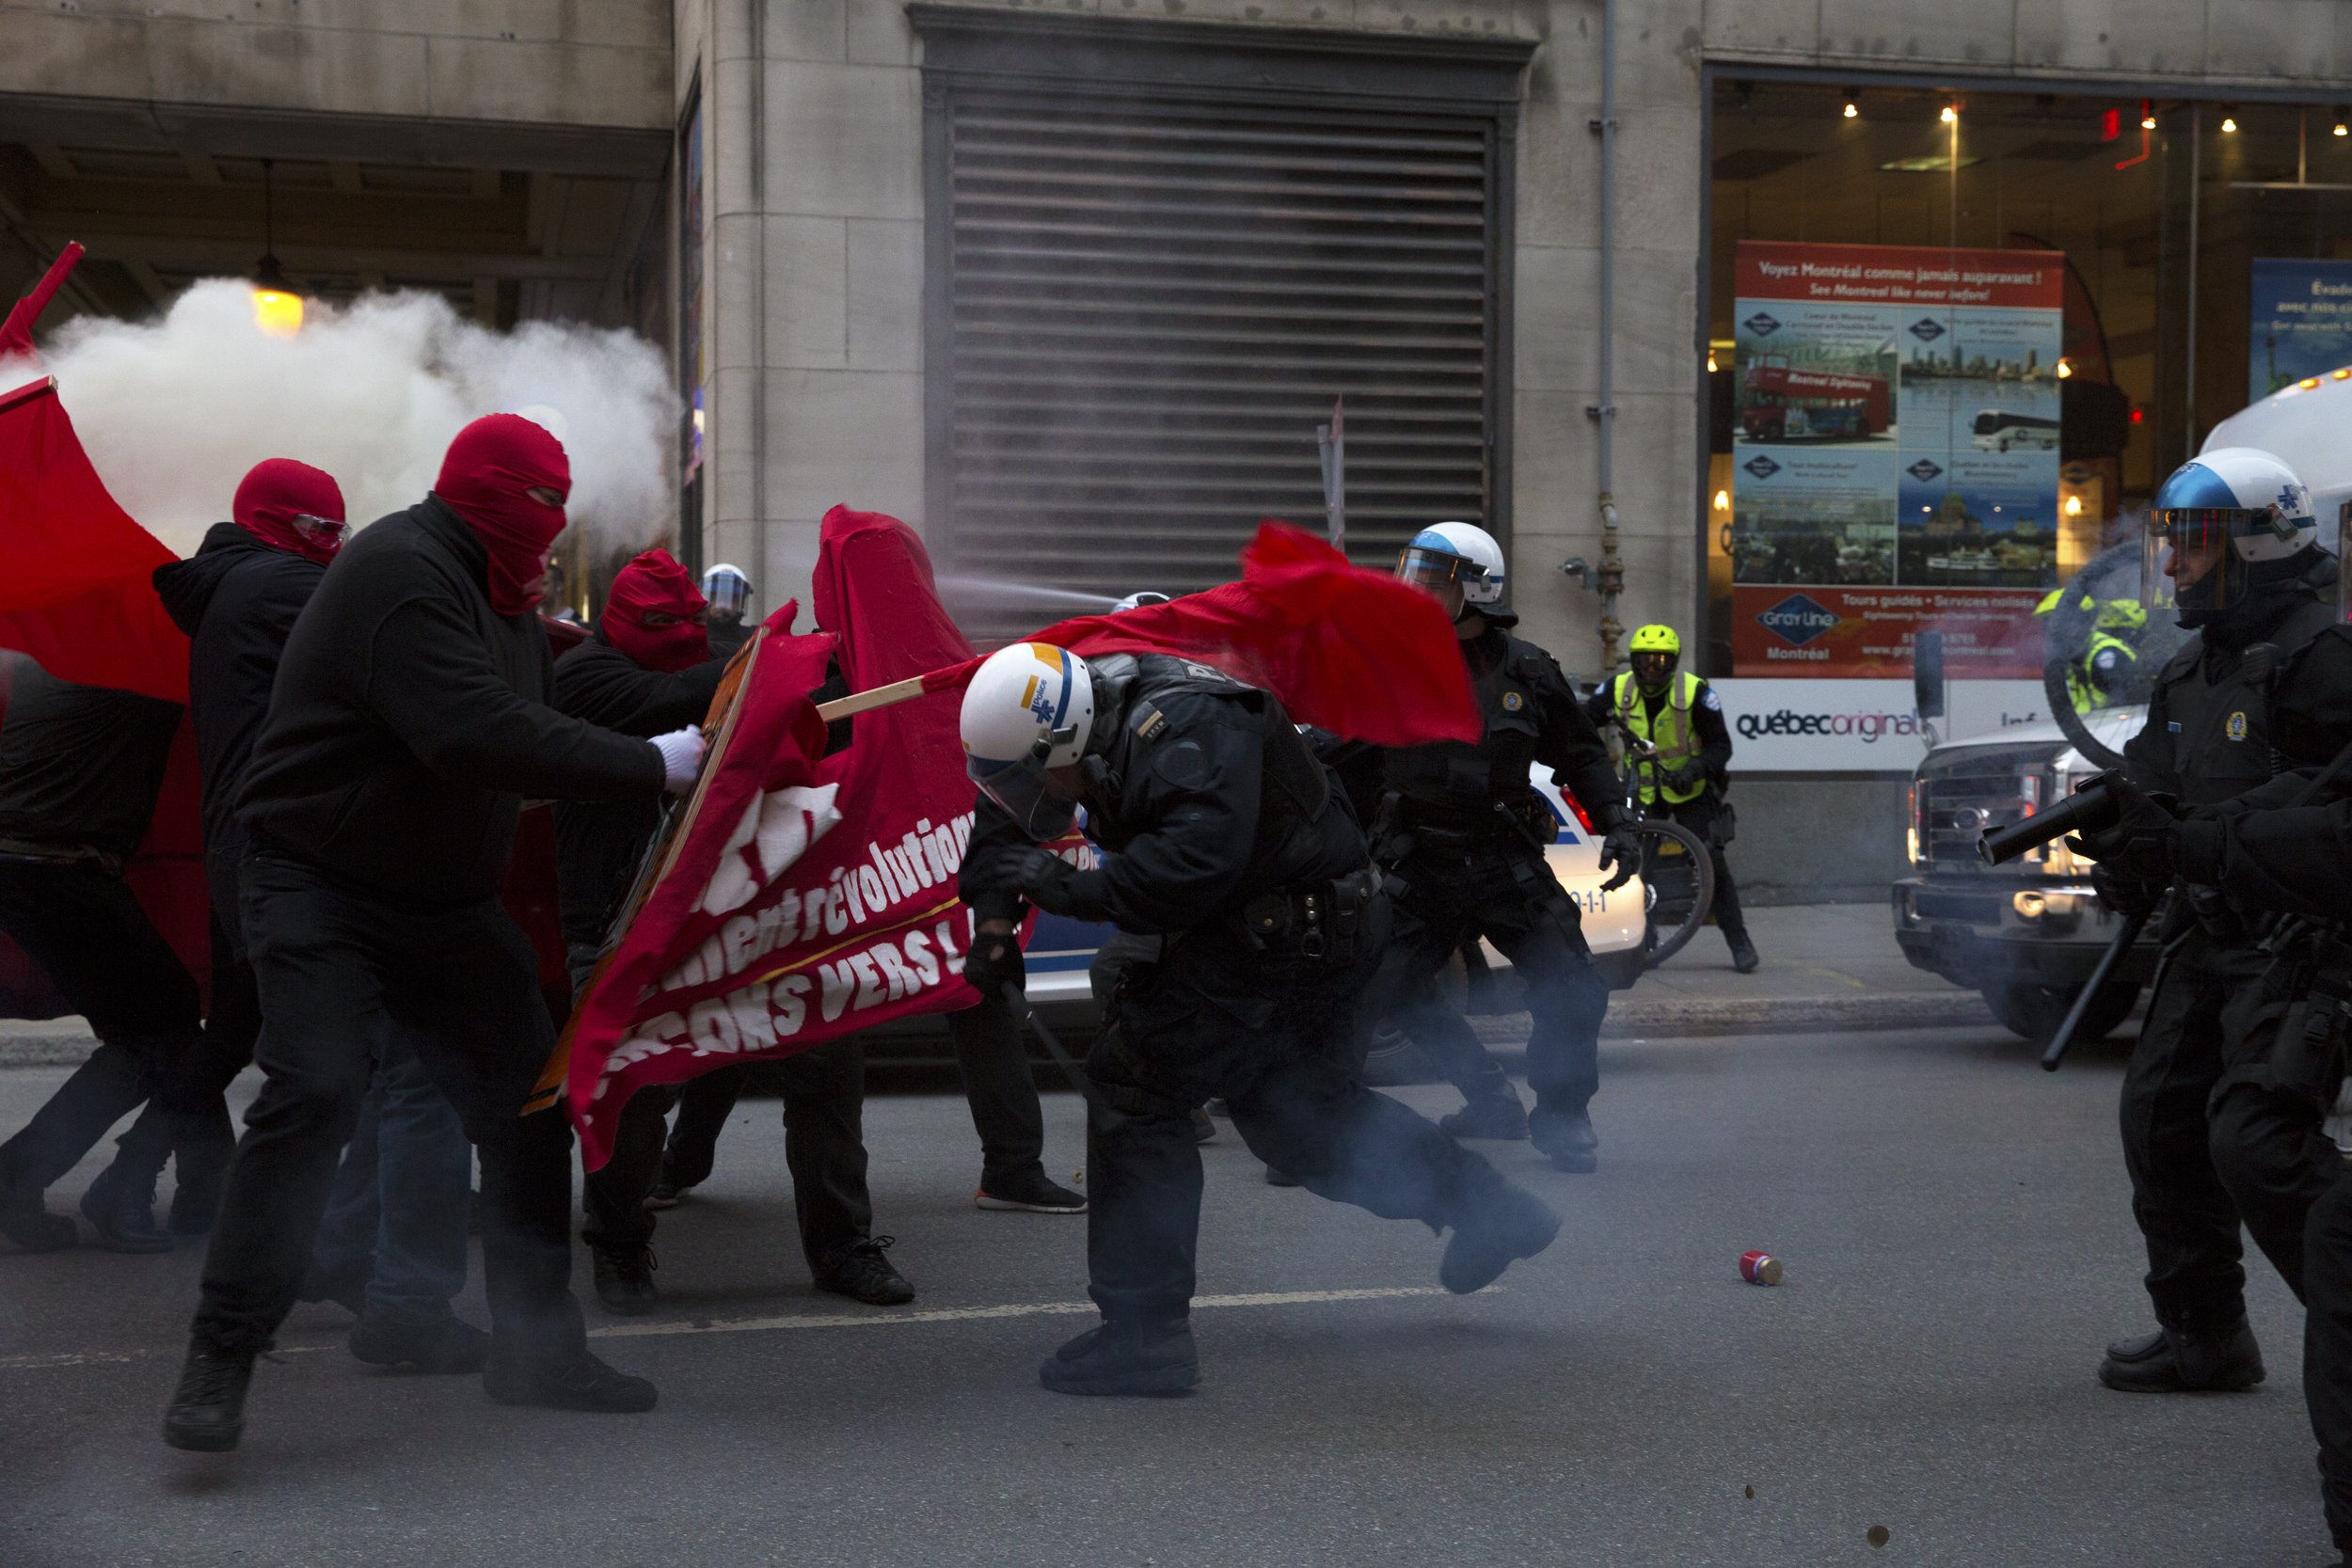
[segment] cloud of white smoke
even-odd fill
[[[256,329],[247,284],[217,278],[188,289],[159,320],[136,324],[84,317],[40,339],[43,360],[99,473],[124,509],[183,556],[193,551],[208,525],[228,517],[236,483],[254,463],[275,455],[307,461],[336,477],[356,525],[415,503],[433,484],[447,441],[469,420],[486,412],[522,412],[548,425],[566,445],[573,479],[568,515],[599,552],[646,546],[672,529],[675,401],[661,351],[629,333],[538,321],[498,333],[461,319],[440,296],[409,292],[368,294],[341,310],[312,303],[301,331],[283,338]]]

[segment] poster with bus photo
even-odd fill
[[[2056,579],[2064,264],[2059,253],[1745,241],[1738,246],[1734,334],[1735,447],[1730,483],[1734,674],[1907,677],[1916,631],[1945,630],[1947,665],[1954,678],[2030,678],[2040,673],[2031,610]]]

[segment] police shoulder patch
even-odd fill
[[[1523,694],[1516,690],[1507,690],[1502,693],[1502,705],[1506,712],[1518,712],[1523,708],[1525,700]]]
[[[1165,782],[1178,787],[1195,787],[1205,782],[1209,771],[1205,754],[1199,744],[1189,739],[1182,739],[1155,751],[1152,760],[1152,772]]]
[[[2228,738],[2234,742],[2242,742],[2246,738],[2248,731],[2248,721],[2246,713],[2242,710],[2230,713],[2225,724],[2225,733]]]
[[[1710,711],[1720,712],[1723,705],[1719,695],[1710,686],[1704,690],[1701,700],[1701,705]]]
[[[1136,715],[1132,725],[1134,732],[1141,738],[1148,740],[1154,738],[1167,725],[1168,721],[1163,714],[1154,707],[1145,706]]]

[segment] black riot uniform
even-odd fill
[[[1452,1290],[1476,1289],[1549,1243],[1559,1217],[1413,1112],[1355,1080],[1354,1006],[1386,919],[1355,816],[1275,697],[1202,667],[1170,657],[1110,656],[1090,662],[1095,712],[1082,762],[1087,832],[1104,852],[1100,867],[1082,870],[1023,842],[1009,816],[983,795],[961,890],[982,922],[1017,916],[1022,903],[1168,939],[1157,962],[1129,964],[1120,977],[1107,1025],[1090,1052],[1089,1274],[1104,1325],[1064,1347],[1041,1371],[1045,1386],[1065,1392],[1175,1392],[1196,1379],[1188,1328],[1203,1175],[1188,1113],[1220,1095],[1251,1151],[1318,1195],[1454,1231],[1440,1277]]]
[[[2125,1074],[2120,1122],[2137,1220],[2151,1262],[2146,1281],[2161,1328],[2153,1335],[2111,1345],[2100,1375],[2112,1386],[2137,1391],[2249,1386],[2264,1375],[2259,1351],[2244,1323],[2241,1217],[2292,1286],[2300,1278],[2300,1197],[2288,1196],[2309,1180],[2294,1154],[2280,1160],[2250,1101],[2232,1104],[2262,1043],[2245,1006],[2271,959],[2214,891],[2185,878],[2175,885],[2161,935],[2168,959]],[[2323,559],[2311,572],[2271,590],[2229,622],[2207,625],[2158,673],[2145,726],[2125,748],[2125,773],[2140,789],[2170,795],[2191,808],[2216,805],[2268,782],[2281,768],[2304,760],[2289,749],[2313,744],[2313,723],[2281,716],[2325,708],[2312,688],[2328,679],[2325,664],[2298,657],[2334,618],[2322,591],[2332,584],[2332,562]]]
[[[1466,1106],[1443,1124],[1457,1134],[1517,1137],[1532,1132],[1540,1148],[1569,1168],[1590,1170],[1595,1161],[1588,1105],[1598,1086],[1597,1037],[1609,996],[1581,935],[1580,911],[1546,864],[1543,850],[1555,831],[1549,809],[1529,783],[1530,764],[1543,762],[1605,834],[1619,823],[1621,784],[1601,740],[1551,655],[1490,623],[1462,646],[1486,727],[1478,744],[1451,742],[1387,752],[1374,851],[1394,910],[1394,932],[1367,996],[1366,1020],[1387,1018],[1420,1044],[1465,1098]],[[1505,1074],[1436,983],[1451,954],[1483,935],[1507,957],[1525,986],[1532,1024],[1526,1052],[1537,1107],[1530,1124]]]

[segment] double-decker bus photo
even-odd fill
[[[1740,432],[1746,440],[1773,442],[1807,439],[1867,439],[1889,430],[1892,401],[1887,378],[1792,367],[1785,355],[1759,354],[1744,368],[1740,411]]]

